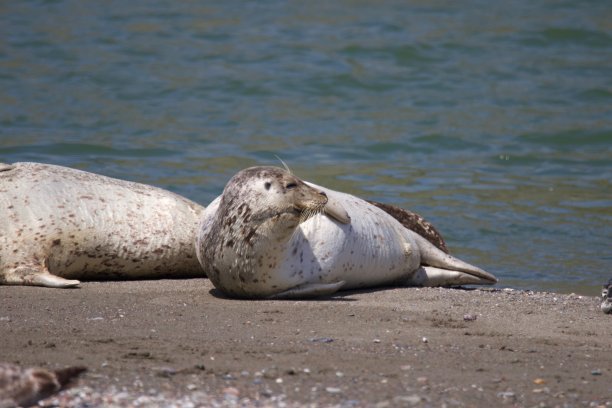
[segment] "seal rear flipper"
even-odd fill
[[[37,268],[25,266],[22,266],[6,272],[2,283],[10,285],[41,286],[55,288],[69,288],[78,286],[81,282],[77,280],[68,280],[52,274],[45,268]]]
[[[294,299],[313,298],[317,297],[328,296],[338,291],[345,283],[345,281],[326,284],[320,283],[310,283],[302,284],[280,293],[268,297],[268,299]]]
[[[477,285],[487,285],[494,284],[495,282],[472,275],[460,271],[443,269],[429,266],[421,266],[412,276],[406,284],[410,286],[420,286],[429,287],[450,286]]]
[[[421,264],[438,268],[452,272],[462,272],[473,277],[479,281],[474,284],[494,284],[498,281],[495,276],[477,267],[445,253],[436,247],[424,238],[414,233],[414,237],[418,246],[421,258]]]

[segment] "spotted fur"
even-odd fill
[[[497,281],[494,276],[447,254],[399,221],[389,211],[405,216],[410,213],[381,204],[386,211],[357,197],[335,191],[303,181],[283,169],[271,167],[255,167],[238,172],[227,184],[222,195],[212,202],[204,212],[196,242],[196,249],[200,263],[216,288],[231,296],[247,298],[288,297],[308,297],[332,293],[340,289],[360,288],[394,284],[431,285],[490,284]],[[411,217],[418,227],[425,228],[432,240],[437,235],[439,244],[445,249],[443,240],[431,225],[418,217]]]
[[[193,244],[203,207],[171,192],[145,185],[116,179],[60,166],[36,163],[16,163],[11,165],[0,165],[0,284],[36,285],[55,287],[70,287],[80,283],[77,279],[93,280],[193,276],[204,276],[197,260]]]
[[[421,216],[413,212],[393,205],[367,200],[371,204],[383,210],[392,216],[402,224],[406,228],[412,230],[426,239],[438,248],[446,253],[449,253],[445,241],[442,236],[435,227]]]

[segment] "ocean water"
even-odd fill
[[[609,0],[577,1],[367,1],[303,2],[299,1],[215,2],[155,0],[129,1],[23,0],[0,3],[0,162],[35,161],[58,164],[164,187],[204,204],[220,194],[226,181],[237,171],[251,165],[278,165],[278,155],[302,178],[366,198],[392,203],[418,212],[439,227],[454,254],[498,275],[502,287],[595,294],[612,275],[612,10]]]

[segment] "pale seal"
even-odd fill
[[[0,284],[33,285],[52,287],[70,287],[79,285],[79,280],[131,279],[205,276],[196,257],[194,242],[203,207],[174,193],[142,184],[120,180],[78,170],[54,165],[35,163],[0,164]]]
[[[304,182],[286,170],[273,167],[252,167],[237,173],[227,184],[222,195],[213,201],[204,212],[196,242],[197,255],[204,270],[216,288],[230,296],[245,298],[296,298],[328,295],[340,290],[389,285],[446,286],[469,284],[494,284],[497,280],[492,274],[449,255],[415,232],[405,227],[393,216],[379,207],[354,196]]]

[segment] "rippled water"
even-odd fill
[[[467,2],[435,1],[238,2],[160,1],[57,1],[3,2],[0,6],[0,162],[39,161],[65,165],[167,188],[205,204],[220,193],[226,181],[239,169],[256,164],[278,164],[274,154],[285,160],[299,176],[326,186],[416,210],[442,230],[453,253],[498,275],[503,286],[594,294],[612,274],[612,11],[609,1]]]

